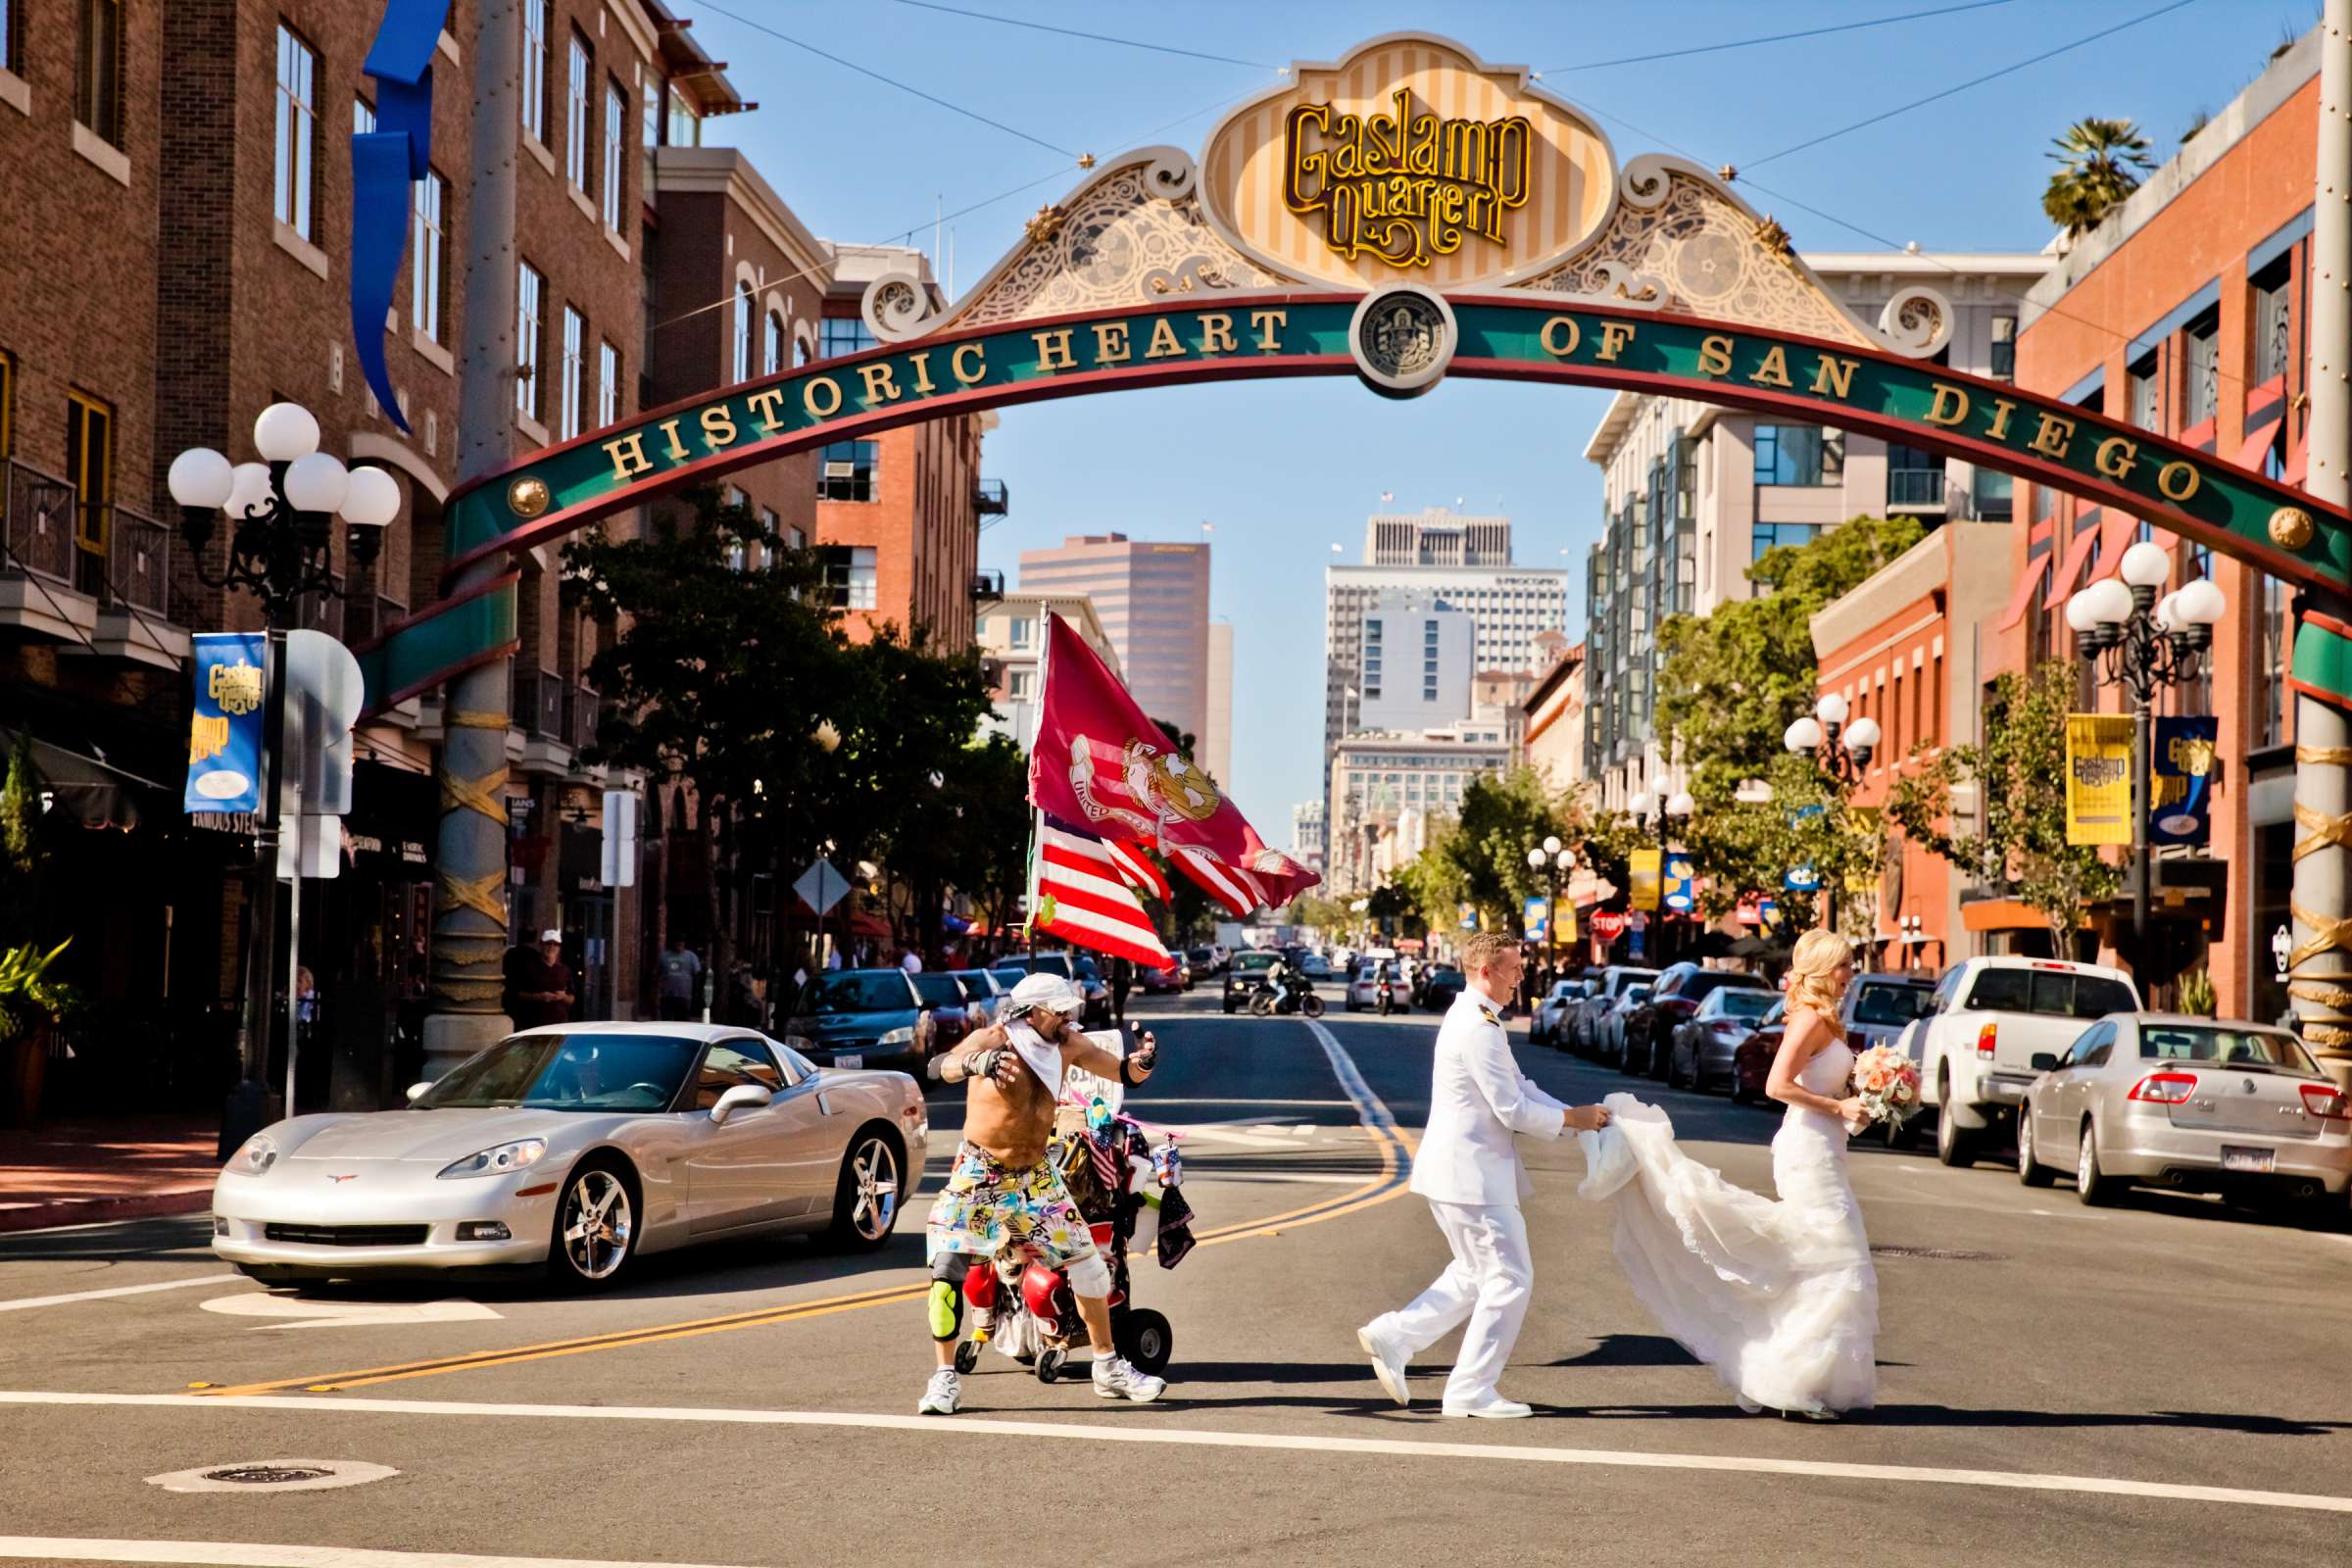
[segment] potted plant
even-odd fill
[[[2178,1004],[2183,1013],[2206,1017],[2216,1016],[2218,1003],[2215,989],[2208,969],[2200,968],[2183,975],[2178,985]]]
[[[31,943],[0,950],[0,1071],[6,1072],[0,1086],[0,1123],[12,1129],[29,1127],[38,1112],[54,1025],[70,1010],[74,1000],[70,986],[46,978],[46,972],[72,942],[70,938],[44,953]]]

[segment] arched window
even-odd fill
[[[784,359],[783,346],[785,335],[783,318],[770,311],[764,317],[764,335],[762,365],[763,373],[773,374],[783,368]]]
[[[735,381],[748,380],[752,374],[754,331],[754,296],[750,285],[739,283],[736,300],[734,343],[733,377]]]
[[[800,336],[795,338],[793,361],[796,368],[808,365],[813,357],[809,341],[806,336]]]

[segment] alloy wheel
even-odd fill
[[[565,1200],[562,1237],[565,1257],[574,1273],[584,1281],[601,1282],[613,1277],[627,1260],[633,1237],[633,1214],[625,1186],[612,1170],[593,1165],[575,1177]]]
[[[852,1159],[853,1225],[860,1239],[877,1243],[889,1234],[895,1222],[900,1188],[896,1154],[881,1138],[871,1137],[858,1147]]]

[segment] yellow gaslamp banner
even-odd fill
[[[2067,721],[2067,840],[2072,845],[2129,845],[2132,841],[2131,773],[2133,721],[2129,715],[2070,714]]]
[[[1653,848],[1631,850],[1628,861],[1631,907],[1638,910],[1654,910],[1659,909],[1662,880],[1662,851]]]

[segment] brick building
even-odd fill
[[[2024,303],[2017,353],[2018,382],[2299,483],[2304,467],[2310,356],[2306,336],[2319,84],[2318,30],[2276,52],[2268,68],[2114,213],[2071,248]],[[2276,1018],[2287,1004],[2272,943],[2286,926],[2292,867],[2293,710],[2285,688],[2289,606],[2285,586],[2237,562],[2195,549],[2140,521],[2039,487],[2024,486],[2010,552],[2016,575],[2011,600],[1985,626],[1989,667],[2018,670],[2045,659],[2074,657],[2062,612],[2071,593],[2115,571],[2126,547],[2148,536],[2175,552],[2174,585],[2207,573],[2228,599],[2204,679],[2163,697],[2160,711],[2217,714],[2220,763],[2210,853],[2159,859],[2155,903],[2215,913],[2210,967],[2224,1016]],[[2112,711],[2118,700],[2110,688],[2097,701]]]

